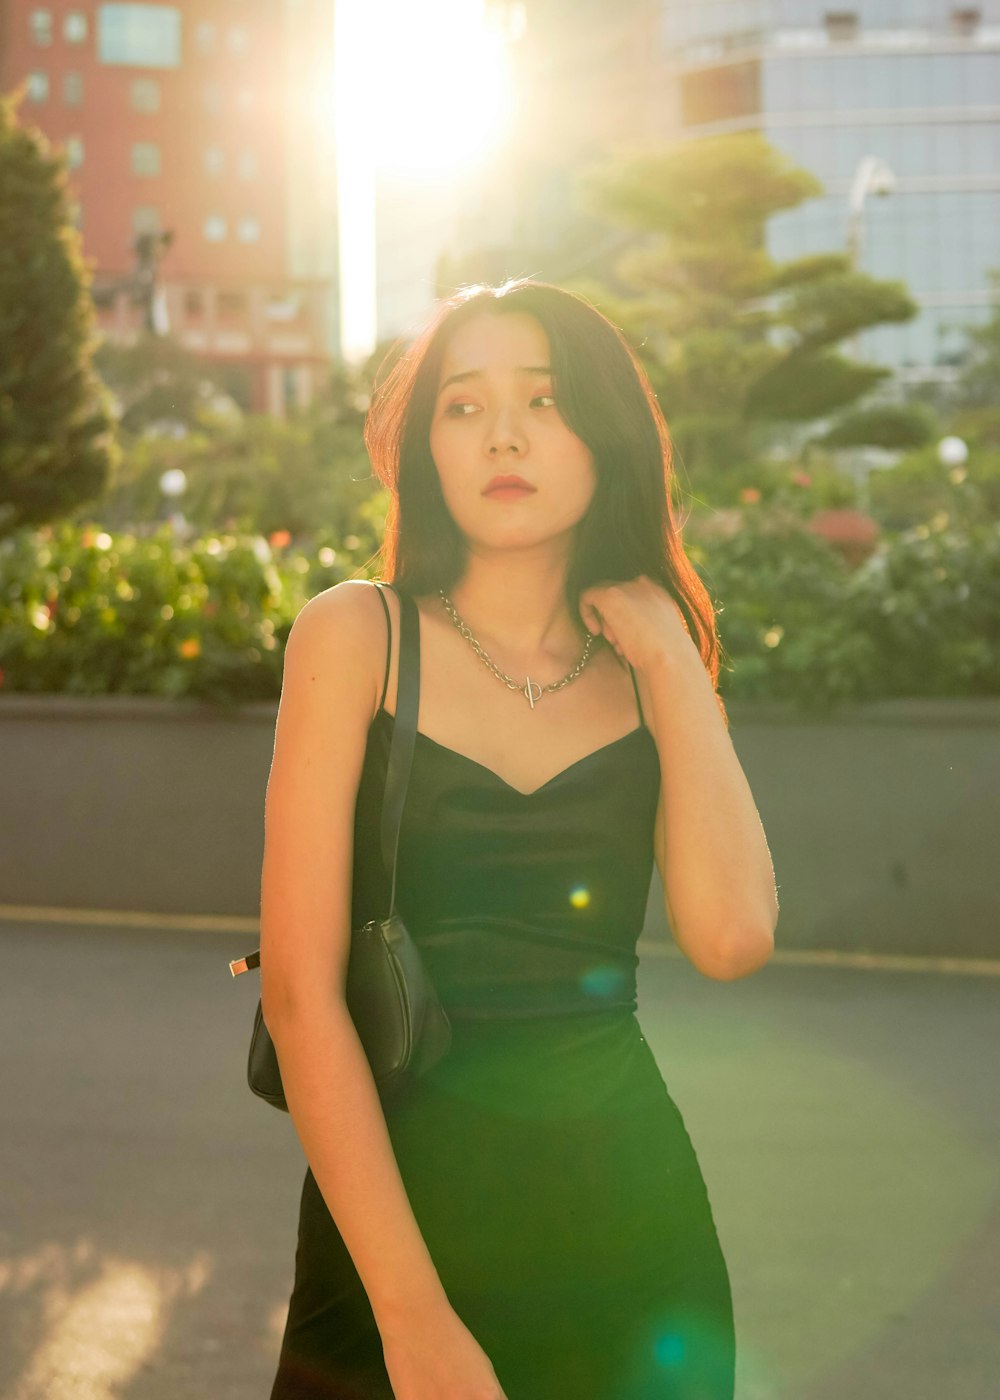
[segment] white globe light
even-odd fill
[[[180,496],[186,488],[187,481],[185,472],[180,467],[164,471],[159,480],[160,488],[164,495],[171,497]]]
[[[968,460],[969,450],[964,440],[956,436],[947,436],[940,441],[937,449],[940,462],[945,466],[950,468],[963,465]]]

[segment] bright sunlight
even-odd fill
[[[455,182],[499,145],[510,125],[514,99],[507,47],[523,21],[523,7],[471,0],[337,0],[336,55],[330,104],[335,131],[339,220],[342,351],[348,358],[366,354],[375,342],[375,194],[378,177],[426,178],[430,183]]]
[[[487,153],[508,126],[512,97],[507,51],[509,11],[481,0],[376,0],[346,0],[347,9],[363,9],[370,29],[365,51],[338,73],[339,98],[364,131],[365,146],[381,171],[456,172]]]

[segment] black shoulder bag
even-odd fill
[[[415,742],[419,697],[419,620],[415,603],[406,593],[396,589],[400,603],[400,653],[396,708],[382,809],[381,846],[384,868],[390,876],[389,914],[384,919],[372,918],[352,932],[345,991],[347,1006],[368,1059],[381,1096],[388,1096],[413,1076],[426,1072],[447,1052],[451,1042],[451,1026],[395,903],[399,832]],[[277,1056],[258,1001],[248,1057],[248,1082],[252,1091],[271,1105],[288,1112]],[[260,965],[260,949],[229,964],[233,977]]]

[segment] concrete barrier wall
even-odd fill
[[[1000,798],[1000,698],[976,700],[906,700],[853,707],[834,718],[807,720],[774,706],[730,704],[730,734],[757,802],[774,860],[781,910],[777,936],[779,946],[1000,957],[1000,880],[997,869]],[[205,704],[140,697],[9,696],[0,700],[0,905],[254,917],[258,914],[264,795],[272,751],[276,703],[253,703],[227,714]],[[661,888],[656,877],[650,892],[647,936],[668,936]]]

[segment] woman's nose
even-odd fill
[[[523,454],[527,445],[523,426],[519,415],[510,409],[501,407],[494,414],[488,428],[487,449],[490,454],[513,452]]]

